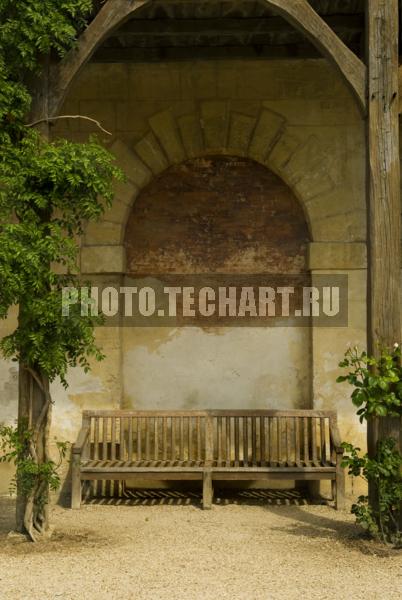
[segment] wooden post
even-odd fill
[[[212,473],[211,469],[213,458],[213,448],[214,444],[213,435],[213,416],[208,412],[205,421],[205,467],[203,474],[203,509],[210,509],[212,505],[213,493]]]
[[[344,510],[345,506],[345,472],[341,465],[342,465],[343,453],[337,451],[336,456],[336,474],[335,497],[335,506],[337,510]]]
[[[370,354],[378,354],[378,342],[389,347],[401,339],[401,318],[400,313],[401,255],[400,192],[398,66],[398,0],[368,0],[366,12],[368,83],[368,120],[367,124],[368,187],[368,347]],[[368,429],[368,449],[371,456],[376,452],[377,442],[387,436],[399,433],[395,427],[396,420],[385,418],[369,420]]]
[[[213,417],[208,413],[205,420],[205,463],[209,466],[211,466],[213,458],[213,447],[214,443],[213,438]]]
[[[213,492],[212,473],[211,469],[206,468],[203,473],[203,509],[212,509]]]
[[[82,495],[81,488],[80,465],[81,461],[81,454],[78,452],[74,452],[73,448],[72,457],[72,480],[71,503],[71,509],[79,509],[81,505],[81,499]]]

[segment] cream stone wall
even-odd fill
[[[100,223],[90,225],[85,233],[81,255],[82,273],[120,282],[125,270],[124,232],[128,216],[139,191],[170,165],[195,157],[216,153],[249,157],[271,169],[289,185],[303,207],[310,230],[309,267],[313,273],[346,273],[349,277],[349,327],[341,329],[317,328],[307,335],[295,328],[282,346],[278,329],[278,347],[265,344],[266,331],[229,330],[212,336],[200,330],[173,332],[147,329],[132,334],[114,327],[97,331],[107,359],[86,376],[78,368],[70,373],[68,391],[54,385],[54,435],[72,440],[76,435],[82,408],[133,406],[145,407],[147,397],[151,406],[173,406],[175,393],[182,406],[205,406],[213,395],[214,405],[263,407],[265,396],[276,406],[292,406],[307,396],[313,407],[338,409],[343,438],[364,443],[364,432],[357,424],[346,387],[335,384],[337,365],[348,345],[366,345],[365,151],[364,124],[356,104],[335,70],[325,60],[257,61],[189,61],[154,64],[89,64],[84,68],[60,113],[81,114],[99,120],[113,135],[99,134],[127,175],[127,183],[117,185],[115,202]],[[6,401],[0,407],[0,421],[11,421],[16,415],[16,367],[0,364],[0,388]],[[85,120],[60,120],[53,130],[54,135],[81,141],[98,130]],[[288,372],[291,354],[304,373],[309,373],[309,381]],[[4,491],[6,477],[1,477],[0,492]],[[167,387],[167,373],[171,375],[171,387]],[[304,389],[296,399],[295,389]],[[190,352],[196,343],[198,354]],[[238,348],[231,358],[229,349]]]

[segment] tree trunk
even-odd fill
[[[38,465],[42,465],[49,460],[49,431],[51,419],[51,409],[52,405],[49,390],[49,382],[39,370],[28,368],[25,364],[20,364],[19,377],[19,400],[18,423],[21,433],[27,430],[32,432],[32,438],[21,458],[30,458]],[[20,532],[28,534],[32,540],[36,541],[38,535],[45,535],[49,530],[49,487],[47,481],[39,478],[29,494],[23,493],[21,482],[17,479],[16,529]]]
[[[19,385],[18,426],[22,432],[27,429],[33,432],[32,443],[25,453],[25,458],[30,457],[39,465],[49,460],[49,432],[51,420],[51,409],[52,405],[49,390],[49,381],[38,366],[29,368],[21,359],[19,367]],[[39,482],[28,496],[23,493],[17,479],[16,527],[17,531],[28,534],[34,542],[38,535],[47,533],[49,529],[49,512],[48,508],[49,494],[48,485]],[[49,81],[50,77],[50,56],[44,56],[41,62],[42,66],[41,74],[32,78],[27,84],[32,96],[31,118],[35,120],[44,118],[48,116]],[[50,139],[49,122],[43,122],[38,127],[41,134],[46,140]],[[20,324],[24,319],[24,305],[19,306],[19,315]]]

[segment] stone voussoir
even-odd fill
[[[315,135],[310,135],[304,143],[296,149],[282,169],[287,175],[288,181],[295,183],[306,177],[306,174],[313,176],[316,171],[328,174],[330,165],[328,158],[323,150],[323,146]]]
[[[151,131],[143,137],[134,147],[136,152],[141,159],[151,170],[155,175],[159,174],[165,170],[169,165],[166,157],[157,139],[152,131]]]
[[[204,147],[202,130],[200,120],[200,116],[197,114],[192,114],[188,115],[184,115],[178,118],[178,123],[182,140],[186,153],[189,158],[196,158],[204,153]]]
[[[113,245],[122,243],[122,228],[121,223],[104,220],[101,221],[89,223],[85,231],[85,246],[92,246],[102,244],[108,244]]]
[[[232,112],[230,120],[228,145],[228,149],[232,152],[239,154],[241,156],[247,156],[252,134],[256,124],[256,119],[250,116],[235,112]]]
[[[159,141],[165,152],[170,164],[178,164],[186,159],[186,155],[175,118],[170,110],[165,110],[156,114],[149,118],[148,122],[156,137]]]
[[[264,163],[273,145],[280,135],[286,123],[285,118],[281,115],[267,109],[262,109],[258,118],[250,144],[248,153],[249,157],[254,159],[262,163]]]
[[[85,274],[106,273],[123,273],[125,269],[125,248],[121,245],[100,245],[96,246],[84,246],[81,250],[81,273]]]
[[[212,151],[221,151],[226,148],[227,138],[228,110],[226,101],[204,101],[201,105],[201,123],[204,137],[205,149]]]
[[[144,187],[148,183],[149,183],[152,177],[152,173],[150,170],[130,148],[122,140],[116,139],[109,148],[111,153],[115,155],[118,163],[128,179],[140,188]]]
[[[309,244],[308,251],[308,266],[310,270],[339,270],[343,269],[350,270],[357,270],[367,268],[367,251],[366,244],[361,242],[353,243],[315,242],[314,242]]]

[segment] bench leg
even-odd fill
[[[336,479],[332,479],[331,482],[331,492],[332,500],[335,504],[336,502],[336,491],[337,487],[336,483]]]
[[[335,506],[336,510],[345,510],[345,474],[344,470],[341,466],[341,464],[343,457],[341,454],[337,454],[336,464],[337,462],[336,471],[336,485],[335,502]]]
[[[209,470],[203,472],[203,509],[211,509],[212,505],[213,493],[212,476],[212,472]]]
[[[71,502],[71,509],[79,509],[81,505],[81,499],[82,489],[80,473],[80,466],[81,458],[79,454],[73,454],[72,459],[72,479]]]
[[[310,480],[312,481],[308,481],[308,494],[310,498],[313,503],[318,503],[321,497],[320,492],[320,481],[318,480]]]

